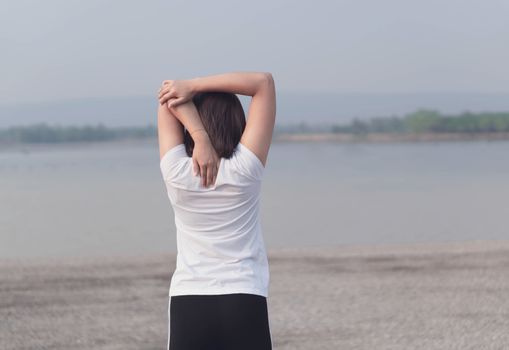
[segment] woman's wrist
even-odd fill
[[[208,134],[205,129],[201,128],[195,130],[190,132],[190,135],[193,140],[195,143],[210,142],[210,140]]]
[[[197,77],[188,80],[189,88],[192,94],[193,95],[198,94],[196,93],[200,92],[200,79],[201,78]]]

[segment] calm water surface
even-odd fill
[[[271,148],[262,189],[262,226],[267,247],[336,245],[351,244],[397,243],[509,238],[509,142],[468,142],[373,144],[295,143],[274,143]],[[80,256],[161,252],[177,252],[172,209],[160,174],[158,148],[155,142],[140,143],[100,143],[83,145],[48,147],[29,147],[24,151],[0,151],[0,257],[61,256]]]

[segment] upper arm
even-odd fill
[[[176,146],[184,142],[184,128],[180,121],[174,116],[172,112],[168,109],[167,104],[159,104],[158,113],[158,135],[160,155],[160,160],[164,156],[167,151]]]
[[[257,92],[252,98],[249,108],[246,126],[242,136],[240,142],[251,150],[260,160],[264,166],[265,166],[272,138],[273,131],[275,123],[276,107],[275,85],[272,75],[266,72],[266,78],[263,84]]]

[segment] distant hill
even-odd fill
[[[460,113],[466,111],[476,112],[509,110],[509,94],[444,93],[369,94],[295,93],[278,92],[277,109],[277,124],[305,122],[311,124],[323,123],[327,124],[348,122],[355,118],[363,119],[382,116],[401,115],[423,108],[435,109],[445,113]],[[46,102],[42,103],[6,105],[0,106],[0,128],[17,125],[27,125],[40,122],[65,125],[87,125],[101,123],[107,126],[143,126],[156,123],[157,100],[155,96],[127,96],[125,97],[97,98],[88,98]],[[247,114],[250,97],[239,96]]]

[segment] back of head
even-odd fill
[[[196,107],[203,125],[210,138],[212,145],[220,158],[230,158],[233,154],[235,148],[240,140],[246,125],[246,121],[245,114],[239,99],[236,94],[221,92],[199,92],[193,97],[193,101]],[[191,157],[194,149],[194,142],[187,129],[185,131],[184,138],[184,142],[187,154]]]

